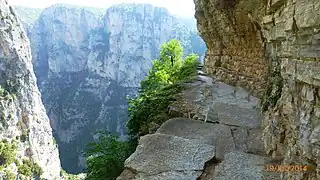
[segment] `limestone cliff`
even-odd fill
[[[263,136],[266,152],[275,159],[282,160],[282,163],[299,165],[306,164],[312,169],[310,172],[284,173],[282,178],[289,179],[320,179],[320,120],[319,109],[320,97],[319,93],[320,27],[320,1],[314,0],[195,0],[196,8],[195,16],[198,22],[198,28],[208,48],[205,60],[205,68],[207,72],[225,82],[243,87],[262,98],[262,109],[266,111],[263,123],[264,134]]]
[[[26,168],[31,168],[30,165],[41,168],[43,172],[41,177],[47,179],[59,179],[60,168],[61,169],[58,150],[53,138],[52,132],[46,112],[41,100],[40,94],[36,84],[36,79],[32,66],[30,44],[21,24],[16,15],[16,13],[6,0],[0,0],[0,121],[1,119],[0,128],[1,150],[0,154],[1,162],[0,161],[1,170],[0,175],[1,179],[13,179],[17,173],[19,179],[23,178],[23,174],[29,176],[27,172]],[[41,173],[32,170],[35,176]]]
[[[86,8],[58,4],[43,10],[29,32],[32,48],[34,64],[39,88],[59,146],[62,165],[69,172],[79,172],[83,167],[83,160],[81,156],[84,147],[88,142],[93,140],[93,133],[97,130],[107,130],[118,134],[124,139],[126,134],[125,123],[127,116],[127,104],[126,97],[135,95],[140,82],[148,72],[151,65],[151,60],[157,58],[159,50],[161,44],[173,38],[181,40],[187,52],[195,52],[201,56],[205,51],[205,45],[193,27],[189,27],[173,16],[165,9],[156,7],[146,4],[121,4],[110,7],[102,15],[100,10],[93,10]]]

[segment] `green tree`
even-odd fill
[[[124,162],[126,158],[130,156],[130,155],[134,150],[134,146],[131,145],[130,142],[122,142],[118,141],[118,137],[114,136],[107,132],[99,132],[97,134],[99,138],[96,142],[92,142],[88,144],[86,153],[87,161],[86,160],[87,166],[87,175],[86,179],[91,180],[103,179],[108,180],[113,180],[120,175],[123,170],[124,166]]]
[[[153,60],[153,65],[147,77],[141,82],[139,95],[134,99],[129,99],[129,119],[127,125],[130,135],[135,136],[138,134],[142,135],[148,133],[148,126],[151,122],[155,122],[161,124],[168,119],[167,108],[177,98],[177,94],[183,89],[182,85],[177,84],[177,82],[189,80],[196,73],[196,69],[198,65],[198,56],[194,54],[190,54],[183,59],[183,49],[180,42],[174,39],[161,46],[159,59]],[[174,60],[172,64],[171,58]]]

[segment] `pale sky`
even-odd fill
[[[181,16],[187,16],[189,17],[194,15],[194,4],[193,0],[8,0],[11,5],[17,5],[38,8],[44,8],[53,5],[53,4],[62,3],[72,4],[80,6],[85,6],[101,8],[106,8],[113,4],[126,3],[147,3],[166,8],[173,14]]]

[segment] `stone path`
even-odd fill
[[[199,71],[193,82],[183,84],[188,87],[182,94],[182,98],[170,106],[170,115],[172,118],[163,124],[155,133],[141,137],[139,144],[135,152],[126,160],[124,172],[116,180],[209,180],[226,180],[230,179],[235,180],[248,180],[279,179],[277,174],[272,174],[265,171],[263,166],[271,160],[265,156],[264,146],[261,139],[260,121],[262,117],[257,108],[258,99],[252,96],[241,88],[236,88],[220,82],[216,82],[211,78],[206,76],[203,72]]]

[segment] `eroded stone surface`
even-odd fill
[[[184,171],[190,171],[193,175],[192,171],[203,171],[204,163],[213,157],[214,157],[215,147],[211,145],[205,143],[201,140],[194,139],[192,140],[170,135],[155,133],[157,134],[148,135],[144,136],[139,140],[139,144],[136,150],[125,162],[125,167],[132,169],[139,174],[150,176],[159,175],[159,174],[171,171],[181,171],[182,175]]]
[[[207,144],[213,145],[216,148],[215,155],[216,158],[222,159],[225,153],[235,149],[233,138],[231,134],[231,131],[229,126],[218,124],[212,124],[206,123],[199,121],[183,118],[174,118],[176,119],[171,119],[164,123],[156,132],[159,133],[177,136],[182,137],[188,139],[196,139],[203,140]]]
[[[262,138],[262,131],[259,127],[259,129],[249,129],[242,127],[231,127],[231,129],[233,137],[235,144],[235,148],[244,152],[247,152],[262,155],[266,155],[265,150]]]
[[[213,98],[214,96],[213,105],[213,110],[217,113],[218,121],[223,124],[253,128],[258,128],[261,124],[262,115],[257,107],[258,105],[258,98],[254,97],[249,93],[242,89],[228,85],[224,83],[220,83],[215,87],[213,89]]]
[[[170,109],[174,112],[179,111],[179,112],[184,115],[181,117],[192,118],[190,119],[208,120],[207,116],[209,112],[212,107],[213,93],[212,88],[215,84],[213,79],[212,78],[207,76],[198,75],[193,78],[193,81],[188,83],[183,83],[186,88],[181,94],[182,98],[175,102],[170,106]],[[210,119],[214,119],[214,116],[213,118]],[[178,113],[173,113],[176,114]]]

